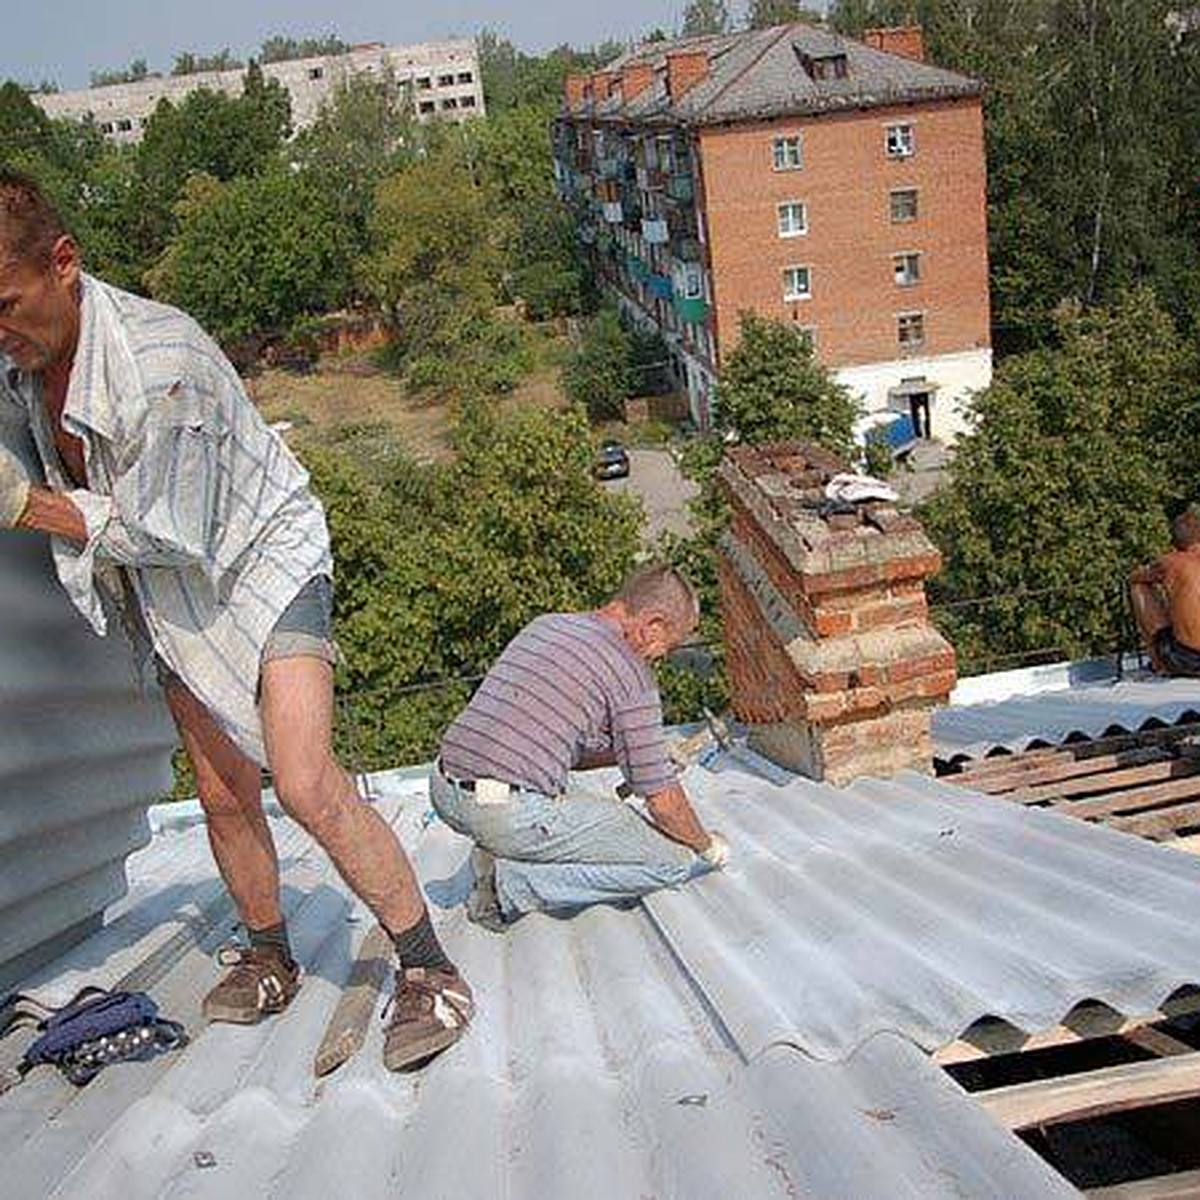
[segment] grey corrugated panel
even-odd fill
[[[309,978],[287,1017],[255,1027],[210,1026],[182,1053],[148,1064],[113,1068],[59,1109],[53,1122],[14,1115],[20,1092],[0,1099],[0,1147],[6,1158],[6,1196],[135,1199],[166,1196],[296,1198],[418,1196],[585,1200],[650,1194],[665,1200],[912,1197],[1033,1198],[1075,1194],[1018,1140],[993,1122],[917,1049],[895,1036],[872,1039],[843,1064],[821,1064],[790,1048],[774,1048],[748,1065],[644,911],[592,910],[570,921],[530,917],[501,939],[466,924],[460,906],[437,916],[446,944],[475,986],[481,1008],[465,1042],[418,1075],[391,1076],[381,1066],[382,1024],[373,1022],[364,1051],[322,1085],[310,1077],[311,1059],[349,967],[351,943],[367,926],[347,900],[329,888],[330,868],[288,821],[277,821],[289,885],[309,888],[291,923]],[[381,786],[409,845],[430,895],[448,902],[463,891],[466,844],[438,822],[427,826],[421,786],[408,780]],[[202,826],[165,833],[134,859],[131,922],[142,908],[139,937],[156,911],[153,885],[198,884],[209,870]],[[161,998],[200,993],[213,973],[188,961],[156,990]],[[76,968],[89,959],[86,943],[70,956]],[[213,1155],[214,1167],[198,1167],[199,1151]]]
[[[969,793],[911,772],[891,781],[860,780],[842,790],[802,779],[779,789],[736,769],[718,774],[693,770],[688,780],[706,822],[729,831],[736,855],[727,873],[702,879],[689,889],[650,896],[645,904],[749,1058],[782,1041],[823,1059],[844,1059],[876,1032],[899,1032],[931,1051],[986,1016],[1001,1018],[1026,1032],[1052,1027],[1083,999],[1097,999],[1126,1014],[1146,1014],[1182,985],[1200,984],[1200,930],[1193,919],[1200,861],[1067,817]]]
[[[53,576],[46,538],[0,531],[0,833],[0,986],[12,982],[17,958],[24,973],[38,944],[98,915],[124,891],[124,855],[150,838],[144,810],[169,788],[173,728],[161,703],[140,694],[134,685],[128,649],[121,635],[97,639],[70,605]],[[0,440],[29,459],[22,418],[7,401],[0,400]]]
[[[1016,696],[1000,701],[948,707],[933,714],[933,733],[936,755],[941,758],[978,757],[999,746],[1017,752],[1035,743],[1058,743],[1075,733],[1095,737],[1114,730],[1132,731],[1153,720],[1172,724],[1189,711],[1200,712],[1200,680],[1150,677],[1092,686],[1083,686],[1026,696]]]

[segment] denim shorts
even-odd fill
[[[260,662],[293,657],[315,657],[335,667],[339,661],[339,654],[332,632],[333,583],[329,576],[319,575],[308,580],[280,616],[268,635],[261,654]],[[180,681],[179,676],[156,654],[154,664],[159,683],[163,688]]]

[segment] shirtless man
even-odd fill
[[[1166,675],[1200,677],[1200,511],[1190,507],[1172,521],[1172,541],[1175,549],[1148,566],[1136,569],[1130,576],[1130,591],[1134,614],[1156,672]]]

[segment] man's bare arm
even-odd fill
[[[673,784],[647,798],[646,807],[655,824],[670,838],[687,846],[700,855],[709,848],[711,840],[709,833],[702,826],[693,809],[683,788],[678,784]]]
[[[87,543],[88,535],[83,515],[69,496],[36,486],[30,489],[26,506],[15,527],[64,537],[81,545]]]
[[[1144,584],[1151,585],[1164,583],[1165,573],[1163,563],[1161,559],[1148,565],[1136,568],[1129,576],[1129,583],[1134,584]]]

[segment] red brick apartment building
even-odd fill
[[[899,421],[896,431],[952,439],[961,429],[970,394],[991,382],[984,152],[979,83],[925,63],[919,29],[869,30],[863,43],[798,23],[770,29],[642,45],[593,75],[569,77],[554,139],[559,190],[577,212],[581,239],[591,247],[602,278],[635,321],[661,330],[696,422],[704,428],[711,417],[716,372],[736,342],[741,309],[795,322],[811,334],[816,354],[860,400],[864,414],[859,430]]]

